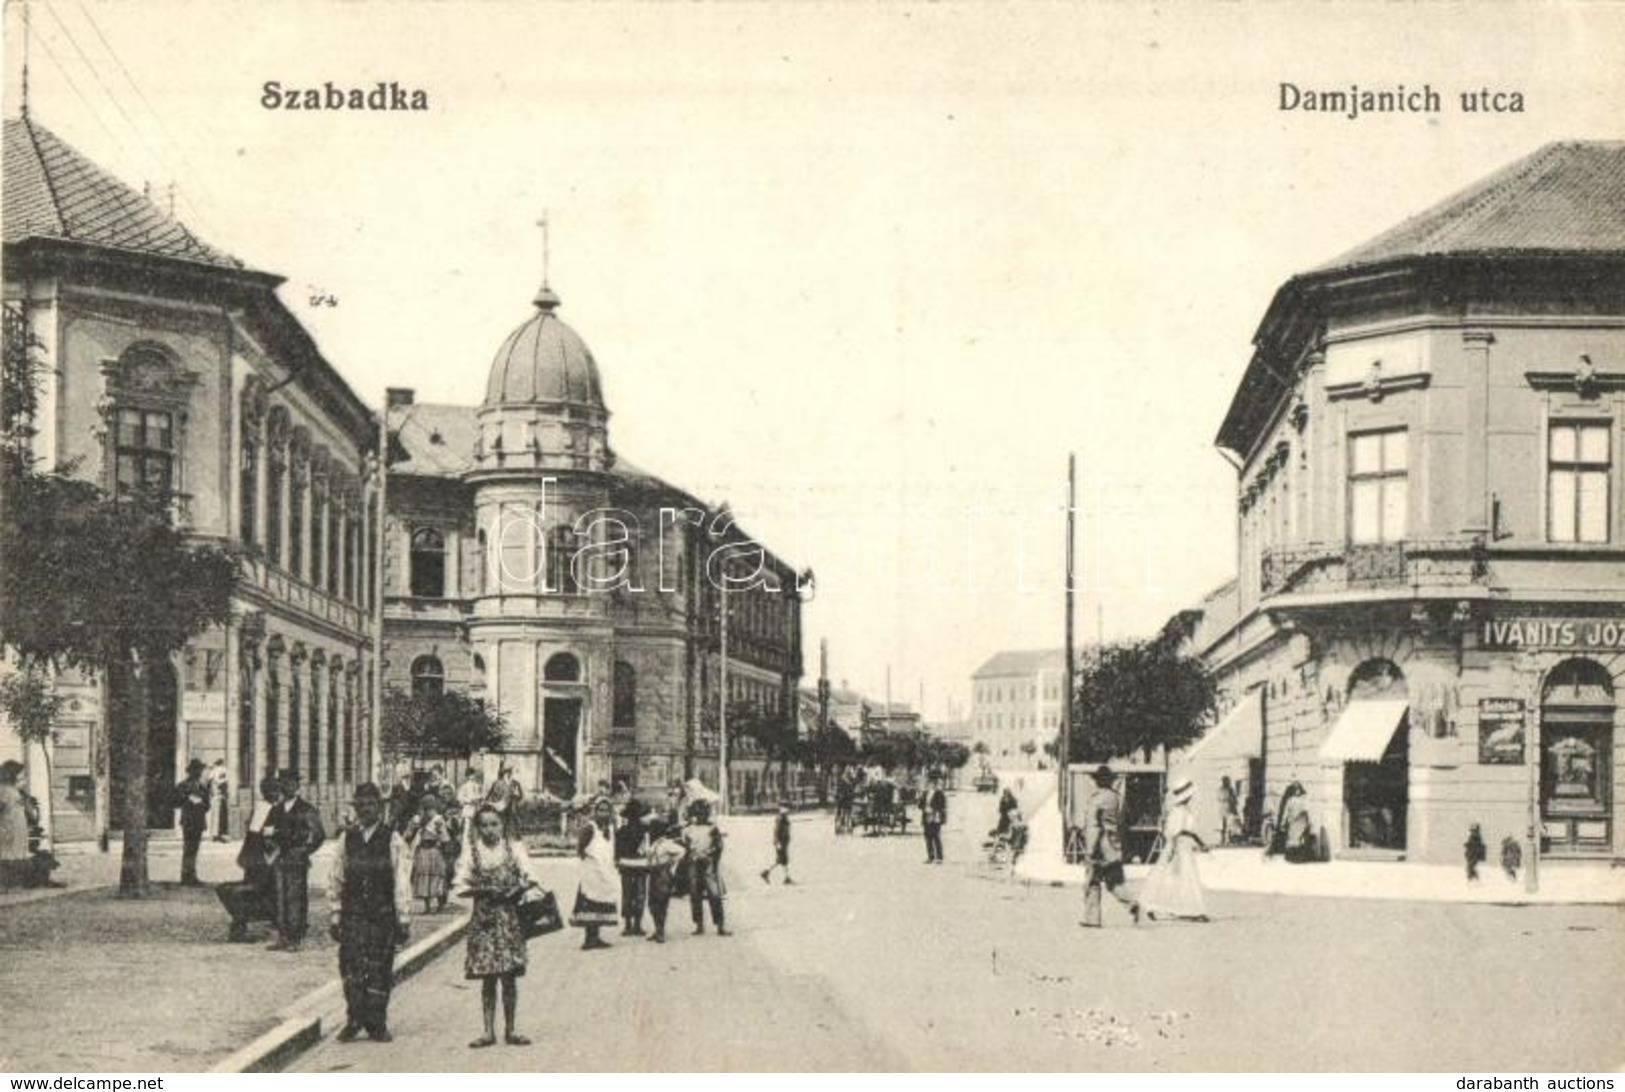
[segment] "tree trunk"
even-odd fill
[[[118,717],[112,726],[113,746],[112,759],[124,788],[121,810],[123,844],[119,888],[120,898],[143,898],[150,893],[147,856],[147,788],[148,684],[150,665],[139,658],[120,662],[113,667],[110,681],[122,694],[123,700],[117,703]]]

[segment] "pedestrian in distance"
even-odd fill
[[[639,799],[628,798],[621,810],[620,823],[614,834],[616,863],[620,879],[620,907],[623,923],[622,936],[644,936],[643,918],[647,897],[648,876],[647,865],[647,832],[644,821],[649,809]]]
[[[1206,922],[1205,901],[1196,858],[1197,852],[1208,852],[1208,847],[1198,833],[1193,807],[1195,784],[1188,776],[1177,780],[1169,793],[1167,813],[1163,824],[1161,852],[1140,895],[1139,902],[1144,912],[1153,919],[1166,918]]]
[[[476,812],[485,798],[485,792],[478,770],[471,766],[467,768],[464,780],[456,791],[456,798],[465,830],[472,831]]]
[[[724,905],[725,889],[720,872],[724,835],[712,821],[710,803],[704,800],[695,800],[689,807],[689,821],[683,830],[682,840],[691,869],[690,880],[691,911],[695,935],[705,934],[705,908],[709,907],[717,935],[722,936],[730,935],[725,923]]]
[[[1237,788],[1228,775],[1222,775],[1218,791],[1218,801],[1220,824],[1220,845],[1228,845],[1240,836],[1241,822],[1238,806]]]
[[[335,1036],[339,1042],[351,1042],[364,1031],[375,1042],[389,1042],[388,1007],[392,990],[395,948],[409,941],[411,908],[411,857],[403,837],[383,822],[384,798],[374,783],[358,785],[352,803],[356,820],[339,841],[330,866],[328,889],[330,918],[329,933],[339,946],[338,956],[347,1014],[346,1024]]]
[[[571,916],[571,925],[585,930],[584,951],[611,947],[600,935],[602,927],[615,925],[619,919],[620,878],[615,862],[613,805],[606,796],[593,798],[589,815],[578,836],[579,886]]]
[[[197,874],[197,863],[201,842],[208,824],[211,806],[209,785],[202,779],[207,765],[194,757],[187,765],[187,777],[176,785],[172,793],[172,804],[179,812],[179,823],[182,834],[182,856],[180,881],[183,886],[202,886]]]
[[[496,1044],[495,1015],[499,990],[502,998],[505,1043],[518,1046],[528,1045],[531,1040],[515,1031],[517,979],[525,973],[527,962],[526,941],[517,906],[527,890],[540,886],[524,843],[510,837],[502,814],[491,803],[478,806],[453,886],[458,897],[472,899],[465,954],[465,979],[480,981],[484,1034],[469,1043],[470,1048],[481,1049]]]
[[[942,830],[946,821],[947,799],[938,777],[934,775],[930,778],[928,791],[922,797],[922,823],[927,851],[927,863],[939,864],[943,862]]]
[[[0,891],[25,888],[31,884],[32,870],[29,848],[29,822],[23,794],[19,785],[25,766],[14,760],[8,760],[0,765]]]
[[[778,868],[783,870],[785,884],[791,886],[794,882],[790,873],[789,859],[791,836],[791,821],[789,805],[785,803],[779,803],[773,834],[773,842],[775,854],[775,862],[760,873],[763,883],[770,883],[773,870]]]
[[[1088,869],[1085,882],[1083,927],[1098,928],[1102,926],[1102,888],[1110,892],[1114,898],[1127,907],[1133,921],[1138,924],[1141,912],[1139,904],[1124,893],[1125,880],[1120,832],[1121,824],[1122,799],[1115,790],[1115,776],[1108,766],[1100,765],[1092,775],[1096,787],[1085,802],[1083,830],[1084,858]]]
[[[1511,835],[1507,835],[1501,843],[1501,865],[1504,873],[1509,881],[1516,882],[1522,863],[1522,849],[1517,839]]]
[[[213,840],[222,843],[228,841],[229,817],[230,777],[223,758],[217,758],[209,769],[205,780],[210,790],[210,824]]]
[[[1479,880],[1478,868],[1487,858],[1487,848],[1484,842],[1479,823],[1472,823],[1470,827],[1468,836],[1464,844],[1464,850],[1466,869],[1466,878],[1470,883]]]
[[[270,810],[263,832],[273,881],[278,941],[269,947],[273,950],[298,951],[308,931],[309,901],[308,881],[311,858],[324,844],[326,834],[319,812],[301,797],[301,780],[298,773],[290,770],[280,776],[284,798]]]
[[[515,781],[513,768],[505,764],[499,767],[498,777],[486,794],[485,802],[494,806],[507,822],[512,823],[519,803],[524,797],[523,788]]]
[[[663,818],[655,817],[649,824],[649,844],[648,905],[654,929],[648,938],[651,942],[664,943],[666,939],[665,929],[669,905],[675,893],[676,873],[679,863],[685,858],[686,850],[679,836],[680,830]]]

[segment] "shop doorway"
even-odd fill
[[[1551,671],[1542,695],[1540,784],[1544,850],[1554,855],[1598,855],[1612,851],[1611,825],[1614,688],[1607,670],[1591,660],[1573,659],[1560,664]]]
[[[553,655],[544,663],[543,725],[542,738],[543,748],[541,778],[542,788],[553,796],[568,800],[576,796],[579,784],[579,744],[584,708],[581,661],[571,653],[561,652]]]
[[[1404,852],[1407,842],[1409,762],[1409,718],[1406,682],[1398,667],[1385,659],[1362,663],[1351,676],[1349,700],[1345,715],[1362,722],[1366,738],[1375,744],[1369,752],[1343,764],[1343,799],[1348,849]]]

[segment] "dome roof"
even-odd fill
[[[605,410],[599,375],[593,356],[580,336],[553,313],[561,301],[545,284],[534,301],[537,313],[508,336],[496,354],[489,376],[484,405],[570,402]]]

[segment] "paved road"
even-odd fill
[[[1010,884],[991,878],[971,860],[979,832],[990,825],[991,798],[955,796],[946,866],[927,867],[918,838],[833,838],[824,818],[798,819],[795,850],[797,886],[764,888],[754,871],[770,858],[764,820],[729,820],[732,938],[691,937],[684,926],[664,948],[628,938],[606,952],[582,953],[573,932],[532,942],[532,971],[522,984],[520,1023],[536,1045],[471,1052],[465,1045],[478,1031],[478,992],[462,980],[460,947],[399,991],[393,1013],[394,1045],[325,1043],[298,1063],[306,1070],[987,1070],[1588,1070],[1617,1068],[1625,1058],[1617,1030],[1625,1024],[1625,910],[1615,907],[1501,907],[1213,894],[1211,925],[1129,924],[1119,917],[1103,932],[1077,928],[1077,891]],[[568,864],[549,862],[562,896],[568,889]]]

